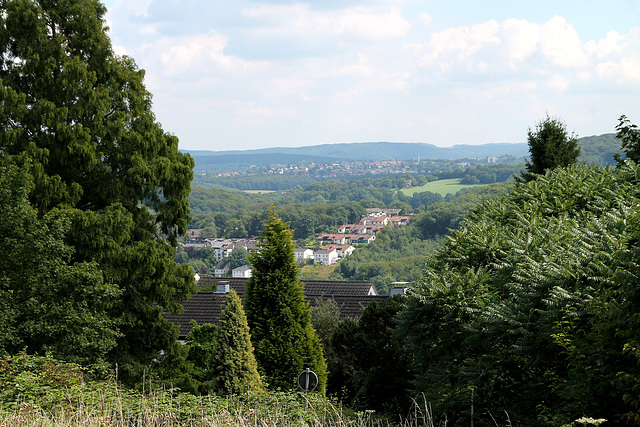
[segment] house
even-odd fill
[[[294,251],[295,260],[300,263],[310,259],[313,259],[314,255],[314,253],[312,249],[306,248],[295,248]]]
[[[202,231],[204,229],[188,229],[187,234],[190,240],[200,240]]]
[[[252,277],[252,271],[250,267],[246,265],[235,268],[235,269],[232,270],[232,277],[237,278],[248,278]]]
[[[323,234],[319,236],[318,235],[317,240],[322,244],[326,244],[330,243],[339,244],[344,244],[349,243],[349,234]]]
[[[383,216],[369,216],[364,218],[360,220],[360,224],[365,225],[379,226],[383,226],[383,227],[388,225],[389,219],[386,215],[381,215]]]
[[[188,299],[183,301],[184,310],[181,314],[173,315],[166,315],[167,319],[179,326],[179,339],[184,340],[191,329],[190,321],[195,320],[198,325],[207,324],[214,324],[218,325],[221,313],[221,308],[228,292],[233,289],[242,299],[245,293],[245,286],[248,280],[247,278],[217,278],[210,276],[202,276],[200,283],[205,279],[216,291],[200,291]],[[319,280],[303,280],[305,299],[312,308],[324,302],[333,300],[336,304],[340,311],[340,320],[347,318],[358,318],[367,305],[374,301],[381,301],[389,297],[385,295],[378,295],[374,287],[370,281],[341,281]]]
[[[223,261],[221,261],[216,264],[214,272],[215,277],[223,277],[227,275],[230,271],[230,267],[229,262]]]
[[[400,213],[401,209],[396,209],[370,208],[366,208],[367,216],[383,216],[381,215],[392,216],[397,215]]]
[[[367,244],[371,243],[375,240],[376,236],[373,234],[369,234],[371,235],[351,235],[350,238],[349,243],[358,245],[359,244]]]
[[[319,249],[314,252],[314,264],[331,265],[336,263],[338,259],[338,252],[334,249]]]
[[[405,225],[409,223],[410,217],[408,216],[393,216],[389,218],[389,222],[391,225],[395,225],[400,226]]]
[[[257,246],[257,241],[252,239],[206,239],[209,246],[213,248],[215,253],[216,259],[220,261],[230,256],[233,250],[237,248],[242,248],[250,252],[254,252]]]
[[[337,254],[338,258],[345,258],[351,255],[355,249],[352,245],[342,245],[330,244],[325,246],[321,249],[328,250],[335,250]]]

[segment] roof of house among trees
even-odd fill
[[[184,339],[191,329],[190,320],[195,320],[197,324],[218,324],[221,312],[221,307],[229,290],[234,289],[242,299],[248,278],[223,278],[204,276],[198,280],[198,288],[218,289],[214,291],[200,291],[189,299],[183,301],[184,310],[182,314],[166,316],[169,320],[180,327],[179,339]],[[378,295],[370,281],[303,280],[304,286],[304,294],[310,306],[314,307],[323,301],[334,300],[340,310],[340,319],[359,317],[370,302],[387,298],[387,296]]]

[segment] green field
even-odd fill
[[[460,184],[461,178],[456,178],[452,179],[447,179],[432,181],[422,186],[403,189],[400,191],[407,196],[411,196],[415,193],[423,192],[427,191],[440,194],[444,196],[450,193],[455,193],[464,188],[480,187],[485,184],[467,185]]]

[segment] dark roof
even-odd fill
[[[303,280],[300,282],[304,283],[304,290],[305,294],[318,295],[334,295],[357,296],[368,296],[373,284],[369,281],[343,281],[321,280]]]
[[[370,281],[342,281],[320,280],[304,280],[304,295],[311,307],[317,306],[319,301],[334,300],[340,309],[340,319],[359,317],[364,309],[371,301],[387,299],[387,296],[367,295],[372,285]],[[182,314],[176,315],[168,315],[167,319],[180,327],[179,339],[184,339],[191,329],[190,320],[194,320],[199,324],[219,324],[219,319],[221,312],[221,307],[226,297],[226,293],[211,291],[200,291],[189,299],[183,301],[184,310]],[[220,278],[208,276],[202,276],[198,284],[200,286],[203,280],[210,286],[214,287],[218,285],[228,284],[230,289],[235,290],[242,299],[247,278]]]
[[[183,313],[176,315],[166,315],[167,319],[180,327],[179,339],[184,339],[191,330],[190,320],[195,320],[198,325],[207,324],[217,324],[221,314],[221,307],[227,295],[223,293],[209,292],[199,292],[190,299],[183,301],[184,310]]]
[[[373,284],[369,281],[347,281],[325,280],[300,280],[304,285],[304,290],[305,294],[322,295],[337,295],[368,296]],[[249,278],[240,278],[201,276],[197,286],[200,288],[208,288],[212,290],[216,290],[218,284],[227,284],[240,295],[244,294],[245,286]]]

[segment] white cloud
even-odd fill
[[[161,38],[152,49],[160,53],[160,57],[165,73],[169,75],[182,74],[193,71],[200,73],[204,75],[217,72],[246,74],[263,67],[260,63],[248,61],[233,56],[225,55],[224,51],[228,43],[228,37],[217,33],[213,33],[173,38]]]
[[[425,12],[419,14],[419,18],[425,28],[428,28],[431,24],[433,20],[431,16],[427,13],[423,13]]]
[[[557,16],[547,21],[537,21],[522,8],[523,13],[484,13],[483,21],[474,20],[474,14],[457,14],[459,6],[423,0],[334,0],[307,2],[284,0],[222,2],[218,0],[119,0],[109,13],[115,52],[130,54],[146,72],[146,83],[154,95],[154,110],[166,129],[177,134],[186,148],[249,148],[271,143],[291,145],[384,139],[422,141],[440,144],[520,141],[526,137],[526,128],[548,112],[566,119],[580,117],[585,128],[594,129],[610,115],[611,128],[620,112],[633,116],[640,82],[640,28],[601,26],[602,19],[591,20],[588,33],[593,40],[584,39],[586,25],[573,16]],[[459,126],[462,117],[467,126]]]
[[[567,23],[564,18],[557,16],[541,26],[539,45],[541,53],[549,60],[551,64],[563,68],[582,68],[589,65],[589,60],[578,34],[574,27]]]
[[[254,30],[265,36],[274,35],[296,35],[302,37],[308,37],[349,36],[364,40],[375,41],[405,37],[412,26],[402,15],[399,9],[395,7],[382,9],[376,8],[353,7],[336,10],[313,10],[308,4],[297,4],[290,6],[272,5],[243,9],[243,15],[254,20],[259,26]]]

